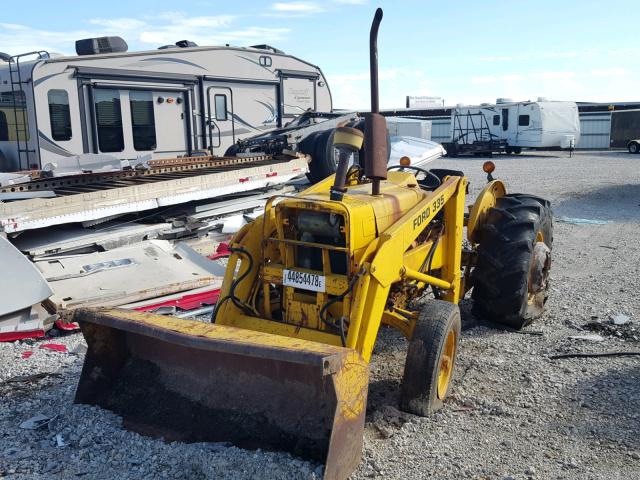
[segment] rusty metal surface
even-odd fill
[[[365,127],[366,139],[364,147],[365,149],[365,167],[367,177],[378,179],[387,179],[388,148],[387,139],[387,127],[385,118],[381,115],[372,113],[370,114],[365,114]]]
[[[155,315],[139,314],[135,317],[122,318],[119,310],[81,309],[74,313],[89,346],[76,394],[75,402],[100,405],[123,416],[126,427],[144,434],[184,441],[229,441],[241,447],[284,450],[303,457],[325,463],[325,478],[347,478],[360,462],[368,381],[368,366],[354,350],[217,325],[192,326],[194,334],[186,334],[193,322],[175,319],[165,324],[154,324]],[[180,322],[190,327],[185,329],[171,322]]]
[[[132,169],[108,172],[94,173],[47,178],[36,176],[33,181],[1,187],[0,193],[46,190],[54,190],[57,195],[66,195],[76,193],[83,193],[82,186],[86,188],[101,188],[105,185],[109,188],[116,188],[146,181],[161,180],[177,176],[185,176],[211,173],[215,171],[221,171],[244,166],[257,166],[283,160],[275,157],[261,155],[250,157],[190,157],[149,161],[150,169]]]

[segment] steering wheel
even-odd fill
[[[404,171],[405,169],[413,171],[417,173],[422,173],[425,177],[423,181],[418,180],[421,186],[425,188],[432,189],[439,187],[442,183],[441,179],[436,175],[430,171],[423,169],[419,167],[411,166],[394,165],[388,168],[388,171],[395,170]],[[418,175],[416,175],[416,179],[418,179]]]

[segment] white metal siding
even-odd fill
[[[400,117],[387,117],[387,125],[390,136],[409,136],[419,138],[426,140],[431,140],[431,121],[428,120],[412,119]]]
[[[451,140],[451,119],[448,115],[447,117],[431,117],[431,140],[438,143],[447,142]]]
[[[581,132],[579,141],[575,148],[584,149],[604,149],[609,148],[610,144],[611,113],[607,112],[595,114],[580,114],[580,124]]]

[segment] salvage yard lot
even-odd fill
[[[480,324],[470,311],[470,299],[462,302],[463,331],[452,395],[441,411],[426,419],[397,411],[398,395],[407,343],[391,330],[383,330],[373,357],[363,460],[354,478],[593,479],[640,479],[640,357],[549,359],[553,355],[571,352],[605,352],[640,351],[640,157],[620,152],[577,152],[571,159],[565,151],[494,157],[497,177],[506,180],[508,191],[533,193],[551,200],[554,211],[554,242],[550,297],[546,314],[519,334]],[[0,474],[13,478],[94,478],[98,479],[169,478],[203,479],[208,478],[321,478],[321,467],[281,453],[241,450],[226,444],[186,444],[147,438],[124,430],[118,417],[100,408],[72,404],[84,354],[80,333],[59,338],[0,345]],[[471,182],[469,199],[473,199],[486,183],[481,167],[484,158],[441,159],[430,166],[464,170]],[[19,425],[39,413],[52,418],[46,426],[32,431]],[[68,353],[38,348],[50,342],[65,344]],[[622,325],[609,324],[615,316]]]

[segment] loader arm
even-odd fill
[[[443,298],[456,304],[460,297],[461,256],[462,236],[466,184],[467,180],[463,177],[447,177],[440,187],[426,196],[400,219],[380,235],[378,242],[372,243],[371,262],[367,267],[371,277],[367,282],[366,296],[363,292],[364,306],[361,318],[351,319],[360,328],[352,334],[357,336],[353,346],[367,362],[370,358],[381,322],[389,323],[399,328],[409,338],[413,327],[412,319],[401,315],[396,315],[386,309],[390,286],[406,278],[412,280],[435,286],[444,290]],[[438,243],[434,252],[432,265],[434,269],[440,269],[442,273],[440,279],[423,273],[413,266],[424,260],[427,250],[433,246],[431,242],[414,247],[413,243],[440,211],[444,211],[445,225],[453,226],[443,231],[443,241]]]

